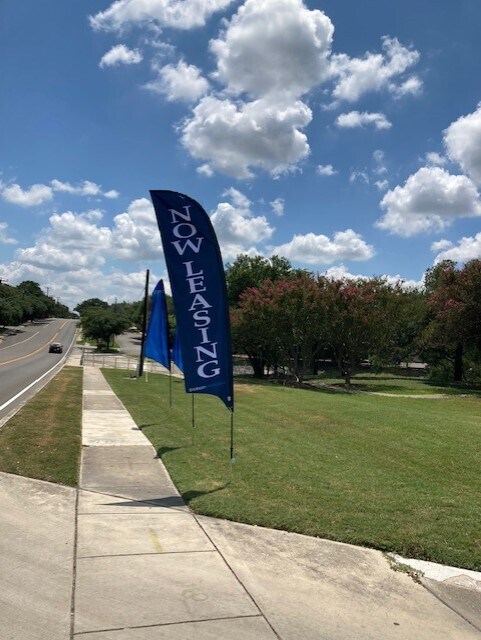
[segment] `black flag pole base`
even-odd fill
[[[230,429],[230,436],[231,440],[230,445],[230,481],[233,477],[233,468],[236,461],[234,450],[234,413],[233,409],[230,409],[231,416]]]

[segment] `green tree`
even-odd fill
[[[84,337],[96,340],[99,348],[102,341],[105,343],[107,351],[110,349],[110,344],[114,336],[118,335],[124,331],[130,326],[130,319],[121,313],[116,313],[112,308],[91,308],[89,312],[83,314],[81,318],[81,325]]]
[[[88,310],[101,309],[108,309],[109,307],[108,303],[98,298],[90,298],[77,305],[74,309],[80,316],[82,316],[90,311]]]
[[[395,329],[395,302],[399,294],[399,288],[390,287],[382,279],[376,278],[368,280],[331,280],[321,276],[318,281],[322,294],[322,302],[326,319],[324,337],[332,352],[333,358],[345,382],[346,387],[350,386],[352,376],[362,360],[375,356],[383,361],[392,355]]]
[[[243,292],[250,288],[257,288],[266,280],[276,281],[288,279],[292,277],[301,277],[309,274],[308,271],[300,269],[293,269],[289,260],[275,255],[268,259],[260,256],[251,257],[241,253],[232,264],[228,263],[226,266],[226,278],[228,293],[229,304],[233,305],[237,305]]]
[[[481,341],[481,260],[470,260],[459,270],[455,262],[447,260],[426,271],[425,284],[429,302],[429,322],[423,334],[424,355],[428,362],[436,366],[444,361],[452,364],[452,379],[458,382],[463,380],[466,352],[469,351],[477,359]]]
[[[239,305],[233,314],[233,328],[234,342],[248,357],[256,377],[262,377],[266,366],[283,366],[293,374],[298,382],[302,381],[321,338],[324,318],[319,288],[312,278],[304,276],[285,280],[274,281],[268,280],[263,281],[258,288],[249,288],[241,295]]]

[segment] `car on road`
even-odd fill
[[[62,353],[63,351],[63,345],[60,343],[54,342],[50,344],[49,349],[49,353]]]

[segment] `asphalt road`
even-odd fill
[[[18,328],[14,335],[6,336],[0,344],[0,425],[26,401],[36,393],[59,369],[59,365],[68,352],[73,343],[76,326],[76,320],[54,319],[49,319],[44,321],[28,324]],[[63,353],[59,354],[48,352],[50,342],[61,342],[64,346]]]

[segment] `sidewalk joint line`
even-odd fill
[[[151,556],[155,556],[176,555],[190,553],[200,554],[207,553],[216,553],[216,549],[203,549],[205,550],[173,551],[151,552],[128,553],[120,554],[101,555],[83,556],[78,556],[77,560],[102,559],[108,558],[106,559],[121,557],[132,557]]]
[[[422,586],[443,605],[445,606],[453,612],[477,631],[481,633],[481,628],[479,627],[468,619],[461,613],[450,605],[450,604],[437,594],[433,591],[431,589],[426,583],[425,585],[425,580],[422,579],[421,582]]]
[[[202,530],[216,550],[223,561],[236,580],[245,592],[266,622],[276,637],[280,640],[282,640],[281,636],[277,633],[270,621],[267,617],[262,610],[260,606],[247,588],[239,577],[235,572],[225,557],[206,530],[204,528],[198,519],[197,514],[193,513],[194,520],[196,521],[200,529]]]
[[[244,615],[208,618],[197,619],[193,620],[186,620],[171,622],[146,625],[132,626],[127,626],[94,630],[84,631],[73,634],[76,636],[87,635],[85,634],[102,633],[129,630],[154,628],[181,625],[186,625],[196,623],[203,623],[227,620],[252,619],[262,618],[264,616],[260,615]]]

